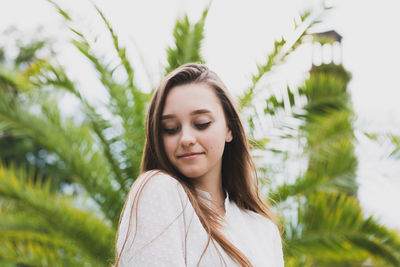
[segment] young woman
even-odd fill
[[[132,186],[121,215],[116,244],[116,266],[268,266],[275,267],[283,266],[283,259],[280,233],[274,222],[275,218],[269,206],[261,201],[258,192],[256,171],[250,155],[244,131],[237,112],[224,84],[215,73],[202,64],[185,64],[169,74],[155,92],[150,103],[146,124],[146,141],[142,162],[142,173]]]

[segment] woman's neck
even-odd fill
[[[198,182],[200,181],[195,182],[195,188],[206,192],[210,194],[211,200],[213,206],[219,206],[224,203],[226,195],[224,190],[223,189],[222,185],[222,181],[220,178],[219,181],[213,180],[212,181],[207,183],[203,181],[204,182]]]

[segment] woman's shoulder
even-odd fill
[[[184,189],[178,180],[165,172],[158,170],[151,170],[143,173],[137,178],[135,182],[132,186],[130,192],[130,196],[140,195],[140,197],[145,199],[149,198],[155,200],[165,201],[169,199],[176,199],[179,195],[179,198],[185,197]]]
[[[151,261],[155,254],[160,255],[165,255],[165,251],[166,247],[170,248],[173,252],[179,253],[177,246],[182,235],[180,234],[183,228],[183,220],[185,195],[178,180],[164,172],[157,170],[141,173],[132,186],[125,204],[119,226],[117,246],[119,252],[123,250],[126,242],[125,254],[121,254],[126,262],[126,266],[135,265],[141,259],[145,258]]]
[[[175,187],[180,185],[176,178],[173,177],[165,172],[161,170],[151,170],[143,173],[139,176],[135,182],[135,184],[138,183],[138,185],[144,186],[145,185],[151,187]]]
[[[172,176],[161,170],[151,170],[143,173],[139,175],[139,176],[134,183],[131,188],[131,190],[135,190],[145,188],[147,190],[151,188],[153,190],[157,189],[162,190],[173,190],[177,188],[182,187],[180,183],[177,179]]]

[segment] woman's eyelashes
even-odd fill
[[[162,129],[165,134],[169,135],[173,135],[179,132],[181,128],[180,126],[163,126]],[[201,123],[195,123],[193,124],[195,128],[199,130],[203,130],[207,128],[211,125],[211,121],[207,121],[209,122]]]
[[[178,132],[179,128],[178,130],[178,127],[172,127],[174,128],[167,127],[163,127],[163,132],[168,135],[172,135]]]
[[[199,123],[195,124],[195,127],[200,130],[205,129],[209,127],[211,123],[211,121],[204,123]]]

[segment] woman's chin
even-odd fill
[[[183,169],[185,170],[180,170],[183,175],[188,178],[198,178],[204,175],[204,171],[199,170],[195,169]]]

